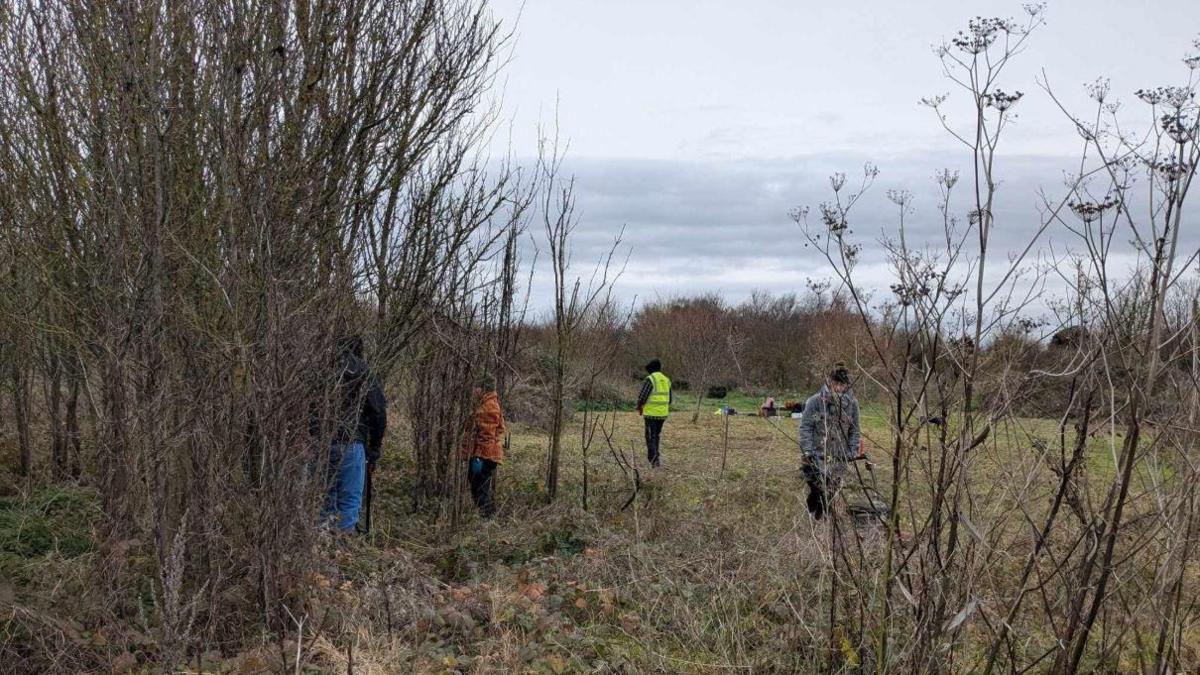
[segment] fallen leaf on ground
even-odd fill
[[[524,596],[531,600],[536,601],[544,596],[546,588],[543,584],[537,583],[531,583],[520,588],[520,593]]]

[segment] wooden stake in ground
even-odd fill
[[[721,474],[722,478],[726,467],[728,446],[729,434],[729,411],[727,407],[723,412],[724,418],[723,447],[722,454]]]

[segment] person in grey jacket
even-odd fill
[[[800,424],[799,441],[802,458],[802,472],[809,488],[807,506],[811,515],[818,520],[825,514],[846,470],[848,462],[860,454],[860,430],[859,405],[850,389],[849,370],[841,363],[837,363],[829,374],[827,380],[818,393],[807,399]]]

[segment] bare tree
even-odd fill
[[[672,300],[644,305],[634,318],[632,329],[636,352],[645,357],[661,357],[668,371],[685,382],[697,398],[691,422],[697,424],[701,407],[709,386],[717,384],[732,384],[739,373],[739,361],[744,339],[735,319],[718,296],[708,295],[696,298]]]
[[[554,301],[554,342],[549,404],[552,405],[546,479],[547,498],[553,502],[558,492],[562,435],[565,425],[565,408],[568,404],[568,381],[570,364],[579,345],[576,341],[584,322],[595,313],[606,314],[601,309],[611,304],[613,287],[625,267],[614,266],[614,257],[621,241],[620,233],[586,281],[580,276],[572,277],[571,237],[578,223],[574,190],[574,178],[562,177],[563,151],[556,136],[541,141],[538,167],[542,190],[539,207],[547,243],[547,251],[553,277]]]
[[[100,535],[111,541],[144,541],[157,570],[154,599],[166,667],[224,640],[236,597],[256,598],[266,625],[286,628],[305,610],[297,585],[315,563],[317,512],[326,479],[320,467],[335,419],[334,336],[351,329],[373,334],[376,368],[386,377],[448,293],[495,252],[520,183],[512,166],[486,166],[478,156],[492,118],[484,98],[502,61],[505,36],[482,3],[474,0],[356,0],[323,4],[227,0],[197,4],[59,0],[0,7],[0,174],[5,286],[0,324],[15,337],[4,363],[25,420],[33,391],[45,392],[55,471],[77,463],[96,468],[104,515]],[[124,586],[114,560],[99,560],[100,578],[117,590]],[[86,443],[77,418],[81,401],[95,419]]]
[[[599,382],[602,377],[611,373],[621,354],[623,344],[620,338],[629,324],[631,312],[618,306],[614,298],[610,295],[590,312],[578,330],[580,340],[589,345],[590,349],[576,356],[575,370],[579,371],[580,391],[584,404],[580,428],[580,445],[582,466],[583,470],[581,504],[584,511],[589,509],[590,465],[590,455],[598,433],[607,424],[610,429],[616,422],[616,410],[611,401],[599,392]]]
[[[501,240],[486,229],[473,245],[466,247],[443,275],[445,280],[430,299],[439,310],[410,341],[413,353],[407,368],[410,388],[408,398],[416,471],[413,499],[415,507],[436,506],[448,507],[452,525],[458,525],[466,482],[461,453],[474,409],[473,390],[478,377],[486,372],[507,383],[512,370],[528,299],[528,288],[522,302],[517,281],[522,266],[516,240],[526,231],[533,190],[515,192],[519,199],[509,199]],[[500,260],[494,267],[483,264],[497,256]]]

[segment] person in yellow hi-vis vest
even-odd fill
[[[661,465],[660,450],[660,441],[662,429],[669,414],[672,397],[671,381],[661,371],[661,362],[655,358],[645,366],[648,375],[643,382],[639,395],[637,407],[638,414],[644,416],[647,459],[653,468]]]

